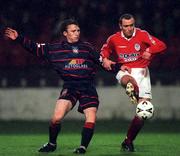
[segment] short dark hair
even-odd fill
[[[75,19],[71,18],[69,19],[65,19],[65,20],[61,22],[60,31],[62,33],[65,31],[67,31],[67,26],[73,24],[79,26],[79,24]]]
[[[121,15],[119,19],[119,23],[122,24],[122,20],[125,19],[129,20],[130,19],[135,17],[131,14],[127,13],[122,15]]]

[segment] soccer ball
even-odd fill
[[[138,104],[136,108],[136,112],[137,116],[145,120],[148,119],[150,119],[153,115],[154,111],[154,107],[150,101],[142,101],[139,103]]]

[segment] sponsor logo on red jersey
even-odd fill
[[[119,54],[120,59],[121,59],[125,62],[129,62],[137,60],[139,55],[138,53],[131,53],[129,54]]]

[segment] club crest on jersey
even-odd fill
[[[140,46],[137,42],[134,46],[135,50],[138,51],[139,51],[141,47]]]
[[[73,46],[72,45],[72,49],[73,53],[77,53],[75,54],[79,53],[78,48],[79,47]]]

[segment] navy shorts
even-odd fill
[[[83,113],[83,110],[90,107],[94,107],[98,108],[99,104],[99,101],[97,92],[95,87],[94,86],[90,86],[85,89],[78,88],[64,87],[63,88],[61,91],[59,98],[60,99],[64,99],[69,100],[71,101],[73,106],[72,109],[76,104],[78,100],[79,102],[78,111],[81,113]]]

